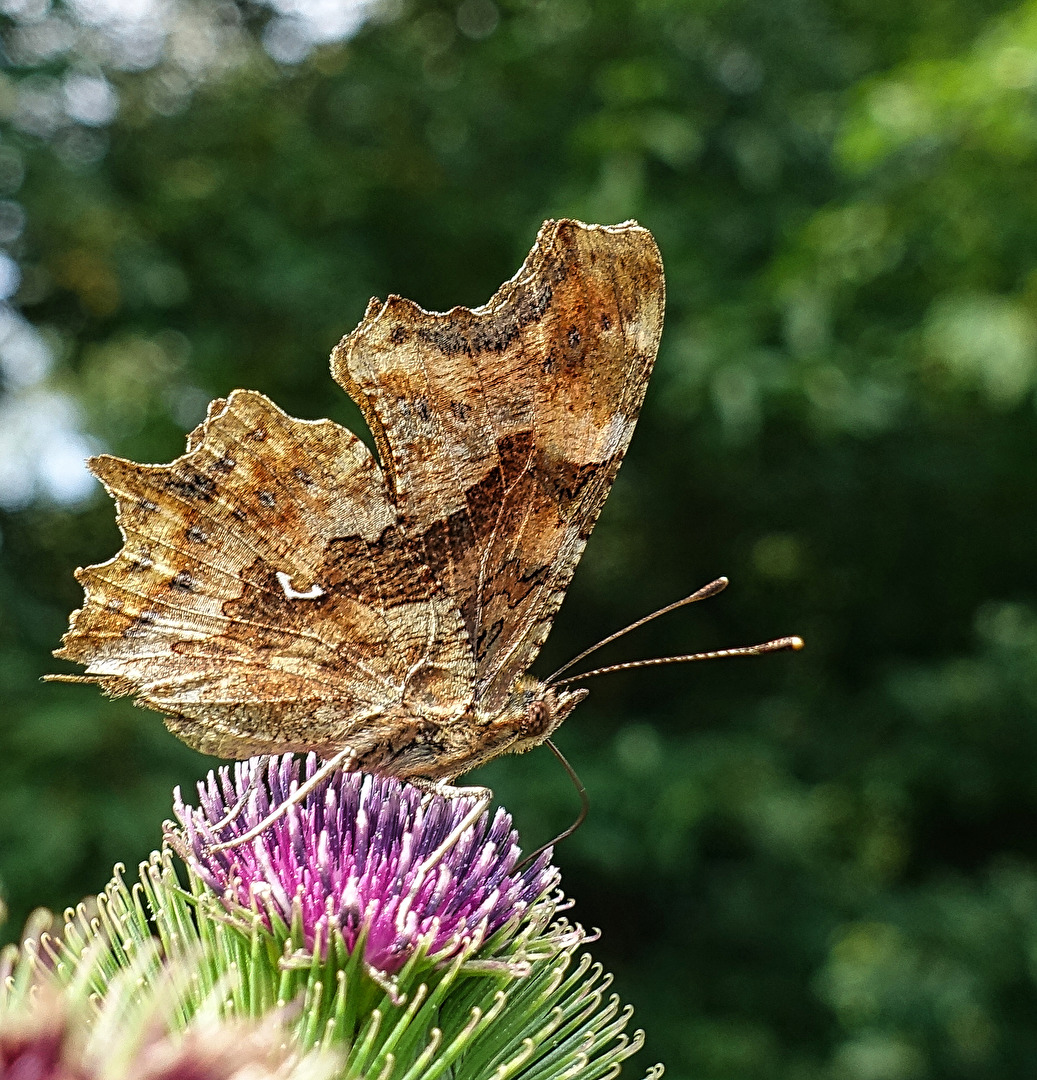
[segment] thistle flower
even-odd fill
[[[504,925],[514,924],[557,886],[559,876],[547,851],[522,870],[516,867],[521,852],[507,812],[476,814],[479,797],[428,795],[397,780],[341,771],[300,800],[292,802],[296,788],[314,775],[319,762],[309,754],[300,777],[300,761],[288,755],[255,759],[219,770],[198,786],[200,808],[185,805],[177,788],[173,809],[184,830],[176,842],[191,871],[222,898],[228,911],[259,911],[271,929],[273,920],[301,928],[304,951],[323,955],[338,935],[350,955],[359,945],[371,973],[392,977],[419,951],[439,965],[461,954],[471,956]],[[244,835],[279,805],[287,806],[282,816],[251,841],[216,852],[213,847]]]
[[[338,1080],[409,1080],[435,1076],[466,1080],[612,1079],[644,1040],[641,1031],[628,1031],[632,1012],[608,991],[612,978],[582,950],[589,937],[560,914],[567,906],[547,854],[519,869],[519,848],[507,814],[487,815],[477,797],[431,798],[395,781],[339,774],[290,802],[294,786],[314,775],[315,760],[261,759],[210,776],[200,787],[200,809],[174,799],[181,827],[141,867],[137,882],[123,880],[122,869],[95,899],[67,912],[60,928],[28,935],[21,948],[0,956],[0,1030],[13,1018],[12,1000],[32,1007],[31,983],[40,978],[98,1004],[109,1021],[90,1024],[92,1055],[64,1033],[82,1029],[61,1011],[40,1029],[52,1040],[37,1049],[72,1046],[75,1054],[28,1061],[42,1080],[158,1080],[189,1075],[209,1080],[310,1080],[333,1070]],[[286,811],[247,842],[216,852],[212,846],[245,835],[274,805]],[[264,1029],[275,1031],[276,1053],[260,1037],[255,1055],[244,1053],[247,1040]],[[172,1003],[155,1021],[135,1006],[158,998]],[[189,890],[184,889],[171,847],[187,862]],[[57,1073],[46,1062],[85,1062],[79,1071]],[[107,1052],[120,1046],[124,1051],[116,1062]]]

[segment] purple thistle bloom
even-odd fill
[[[341,770],[296,803],[252,841],[214,853],[210,848],[245,834],[273,809],[290,801],[296,788],[314,774],[320,762],[308,754],[301,779],[299,761],[289,755],[254,758],[213,772],[198,785],[200,808],[187,807],[176,790],[173,808],[185,831],[177,841],[191,870],[224,900],[225,906],[258,910],[270,924],[271,912],[289,926],[300,917],[306,951],[325,953],[331,934],[338,932],[350,954],[362,939],[366,964],[388,976],[398,972],[421,945],[436,963],[478,948],[485,940],[556,887],[559,877],[547,851],[522,870],[515,869],[520,853],[510,816],[499,808],[491,821],[485,811],[436,858],[436,853],[478,804],[478,797],[431,796],[395,779]]]

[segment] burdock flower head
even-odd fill
[[[200,807],[186,806],[177,790],[173,809],[183,828],[175,842],[191,871],[221,898],[229,913],[256,912],[272,930],[278,923],[303,937],[293,945],[319,957],[341,940],[348,954],[359,948],[370,972],[392,977],[419,950],[432,962],[441,963],[462,955],[470,958],[502,927],[517,925],[530,908],[553,893],[559,878],[547,852],[520,869],[517,836],[507,812],[479,812],[479,797],[429,795],[399,781],[356,772],[338,772],[303,797],[292,801],[297,787],[312,777],[319,764],[312,754],[302,764],[290,755],[250,760],[212,774],[198,786]],[[279,804],[286,807],[282,815],[250,841],[212,850],[249,832]]]

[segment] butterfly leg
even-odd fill
[[[278,820],[294,805],[298,804],[313,790],[342,767],[348,770],[350,764],[357,755],[353,747],[347,747],[322,763],[316,770],[313,775],[296,789],[289,798],[278,804],[270,814],[255,826],[240,836],[212,846],[208,849],[211,854],[233,848],[252,841]]]
[[[472,798],[476,800],[470,809],[439,846],[422,863],[415,876],[412,891],[416,891],[420,886],[426,873],[433,869],[452,848],[456,845],[467,830],[487,811],[493,796],[492,790],[486,787],[478,786],[457,787],[447,782],[413,778],[408,782],[426,793],[421,805],[426,806],[433,796],[449,799]]]
[[[249,778],[242,794],[225,816],[217,822],[212,823],[210,827],[214,833],[220,832],[234,821],[244,809],[250,794],[254,790],[258,771],[253,760]]]
[[[476,797],[483,803],[484,809],[494,795],[492,789],[482,786],[457,786],[443,780],[435,780],[418,777],[411,777],[407,781],[410,785],[419,789],[425,794],[422,805],[427,805],[433,795],[450,800]]]

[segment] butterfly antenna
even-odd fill
[[[547,843],[542,845],[522,860],[515,869],[519,871],[534,860],[545,851],[572,835],[584,823],[589,811],[589,799],[585,786],[574,769],[552,740],[548,739],[544,742],[563,766],[578,792],[581,804],[581,809],[575,821],[563,832]]]
[[[789,636],[762,643],[757,645],[634,661],[621,663],[600,668],[561,680],[551,685],[562,686],[610,672],[657,665],[742,656],[758,656],[774,652],[797,651],[804,647],[803,639],[798,636]]]
[[[717,595],[725,589],[729,583],[729,578],[721,577],[689,595],[637,620],[624,628],[617,631],[588,648],[566,663],[546,680],[546,685],[563,685],[574,680],[567,679],[559,683],[555,682],[559,676],[601,648],[657,618],[694,602],[710,598]]]

